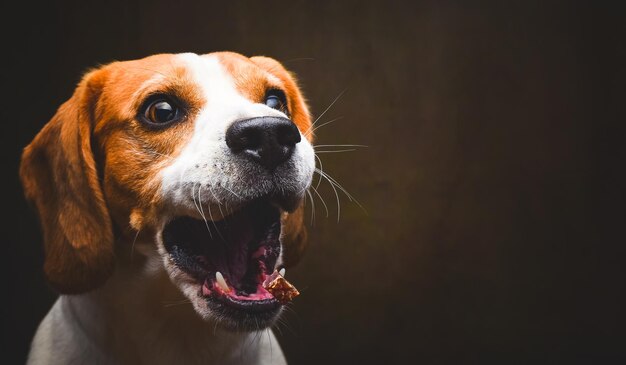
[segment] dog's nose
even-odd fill
[[[288,119],[277,117],[258,117],[239,121],[232,124],[226,131],[226,143],[233,153],[245,155],[271,171],[289,158],[292,154],[296,144],[302,140],[298,129],[294,123]]]

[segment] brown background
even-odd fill
[[[282,61],[299,76],[314,113],[318,115],[345,89],[345,94],[319,121],[344,118],[318,130],[318,144],[362,144],[370,147],[353,152],[321,155],[326,170],[360,201],[367,213],[341,195],[341,216],[338,223],[335,194],[323,183],[321,192],[331,212],[328,219],[318,199],[316,223],[311,229],[312,244],[302,264],[287,274],[303,291],[286,316],[280,340],[291,364],[616,363],[624,359],[624,269],[624,128],[624,53],[623,10],[577,3],[517,2],[323,2],[319,1],[193,2],[131,0],[122,2],[26,3],[3,10],[2,124],[3,128],[5,203],[3,270],[3,358],[22,363],[32,334],[56,296],[43,282],[41,240],[36,218],[24,202],[17,178],[19,152],[69,96],[84,69],[117,59],[131,59],[161,52],[232,50],[249,55],[270,55]]]

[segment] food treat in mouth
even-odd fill
[[[294,298],[300,294],[298,290],[290,283],[284,278],[284,269],[282,269],[281,272],[275,271],[267,278],[263,284],[264,288],[272,294],[280,303],[285,304],[289,303]]]

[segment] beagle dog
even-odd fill
[[[28,359],[28,364],[284,364],[285,360],[277,340],[270,330],[285,305],[262,285],[270,275],[297,262],[306,244],[306,233],[303,223],[303,197],[311,183],[315,165],[310,114],[294,78],[279,62],[267,57],[246,57],[235,53],[223,52],[207,54],[161,54],[138,60],[111,63],[86,74],[71,97],[23,151],[20,174],[27,199],[33,202],[41,221],[45,247],[45,278],[61,295],[37,329]]]

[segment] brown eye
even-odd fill
[[[165,127],[181,119],[184,114],[182,109],[170,98],[164,95],[154,95],[145,102],[138,115],[139,120],[151,127]]]
[[[178,108],[172,104],[167,101],[161,100],[152,103],[148,108],[145,115],[148,120],[153,123],[158,124],[163,124],[168,123],[176,119],[178,115]]]

